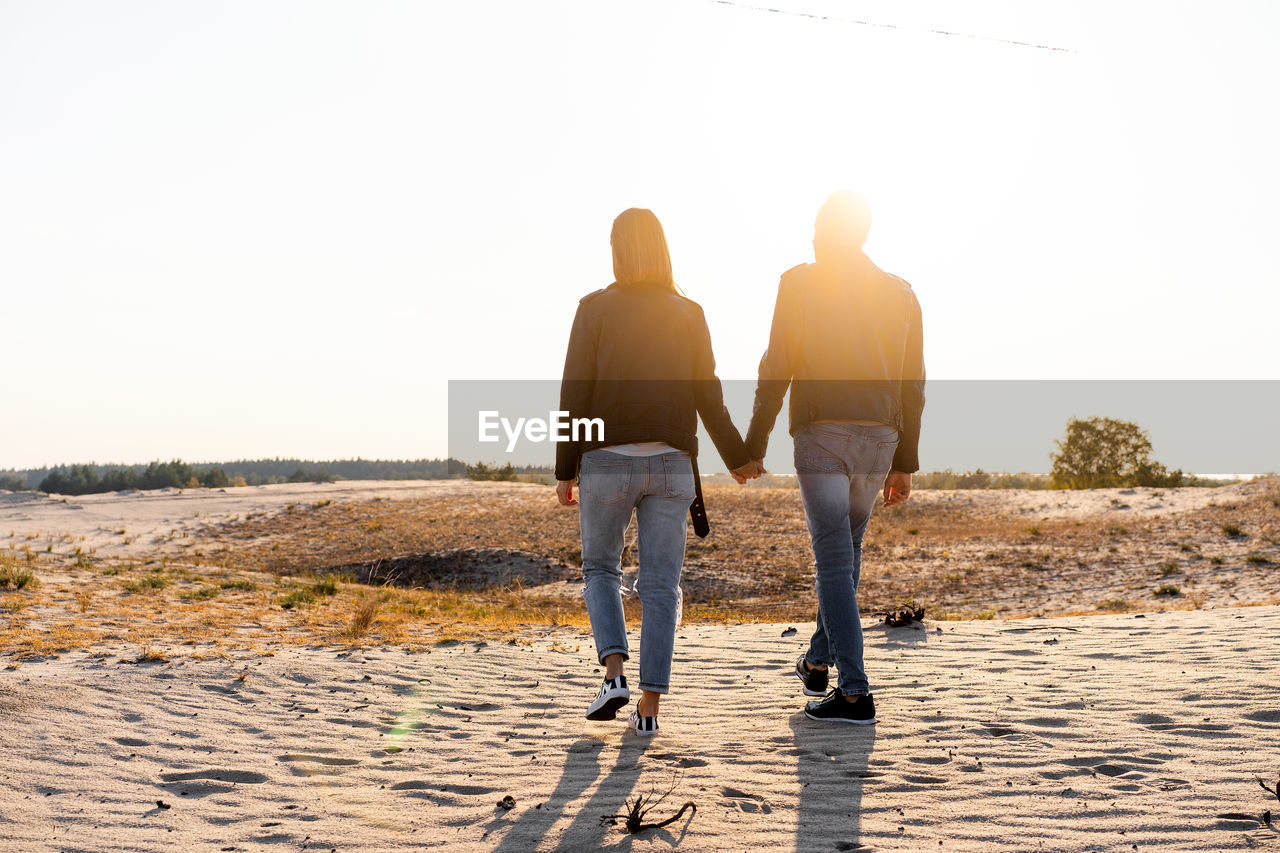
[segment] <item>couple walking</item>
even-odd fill
[[[628,209],[614,221],[611,238],[615,283],[581,299],[571,330],[559,405],[573,417],[601,418],[605,427],[603,440],[563,442],[556,449],[557,496],[563,506],[579,506],[585,601],[605,682],[585,714],[589,720],[610,720],[631,698],[623,666],[629,655],[621,590],[624,535],[634,512],[637,523],[639,573],[636,585],[642,608],[638,700],[628,725],[642,737],[657,733],[660,697],[669,691],[688,512],[700,537],[709,530],[696,467],[698,416],[737,483],[761,476],[768,438],[789,387],[795,465],[816,564],[817,629],[795,669],[805,695],[826,697],[806,704],[805,715],[816,720],[862,724],[875,723],[875,708],[863,663],[863,638],[856,600],[864,532],[881,488],[886,506],[907,500],[916,469],[924,382],[920,307],[908,283],[879,269],[862,251],[871,221],[867,202],[852,192],[837,192],[818,212],[813,243],[815,262],[794,267],[781,277],[767,350],[761,361],[751,421],[744,441],[724,405],[703,310],[675,286],[664,231],[650,210]],[[838,671],[838,685],[827,693],[831,666]]]

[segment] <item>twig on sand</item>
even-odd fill
[[[883,617],[885,625],[889,627],[901,627],[910,625],[914,622],[923,622],[928,608],[924,605],[918,604],[915,599],[900,603],[891,611],[884,611],[874,614],[879,617]]]
[[[601,816],[600,826],[616,825],[619,820],[624,821],[628,834],[636,834],[649,829],[662,828],[677,821],[687,810],[692,810],[691,818],[698,808],[693,801],[688,801],[682,805],[678,811],[670,817],[657,823],[643,823],[644,819],[651,810],[662,803],[675,789],[678,780],[673,780],[672,785],[661,796],[654,800],[654,791],[646,795],[639,795],[633,800],[626,801],[627,814]]]
[[[1273,795],[1280,801],[1280,778],[1278,778],[1274,785],[1265,781],[1260,777],[1255,777],[1256,780],[1261,787],[1270,794]]]

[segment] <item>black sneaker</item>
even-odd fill
[[[637,706],[631,710],[628,722],[629,727],[638,735],[642,737],[651,737],[657,733],[659,729],[658,722],[656,716],[643,716],[639,714],[638,707],[638,703]]]
[[[599,721],[615,719],[617,710],[628,703],[630,695],[625,676],[621,675],[613,679],[605,679],[598,695],[590,705],[586,714],[586,719]]]
[[[870,694],[859,695],[854,702],[846,701],[839,688],[834,688],[822,702],[810,702],[806,704],[805,715],[813,720],[847,723],[859,725],[868,725],[876,723],[874,701]]]
[[[802,692],[809,696],[825,696],[828,689],[829,671],[826,669],[806,668],[806,658],[802,655],[798,660],[795,667],[795,673],[804,685]]]

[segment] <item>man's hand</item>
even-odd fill
[[[766,473],[762,460],[753,460],[742,466],[731,471],[731,475],[738,484],[744,484],[749,479],[755,479]]]
[[[556,490],[558,501],[561,506],[571,506],[578,505],[579,501],[573,495],[574,480],[558,480]]]
[[[897,471],[891,471],[886,479],[884,490],[884,506],[891,506],[905,502],[910,497],[911,489],[911,474]]]

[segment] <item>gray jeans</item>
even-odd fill
[[[636,587],[643,611],[640,640],[639,687],[644,690],[668,693],[679,605],[679,583],[684,557],[687,513],[694,498],[694,480],[690,456],[680,451],[636,458],[598,449],[584,454],[581,461],[579,518],[581,528],[584,596],[600,662],[615,652],[629,658],[625,618],[621,597],[621,557],[624,546],[624,535],[634,511],[637,520],[639,571]]]
[[[815,560],[818,604],[817,627],[805,657],[811,664],[834,665],[838,671],[838,686],[845,695],[869,694],[870,688],[863,665],[863,637],[857,602],[863,536],[877,496],[886,480],[898,441],[898,433],[893,426],[838,422],[812,424],[794,434],[795,464]]]

